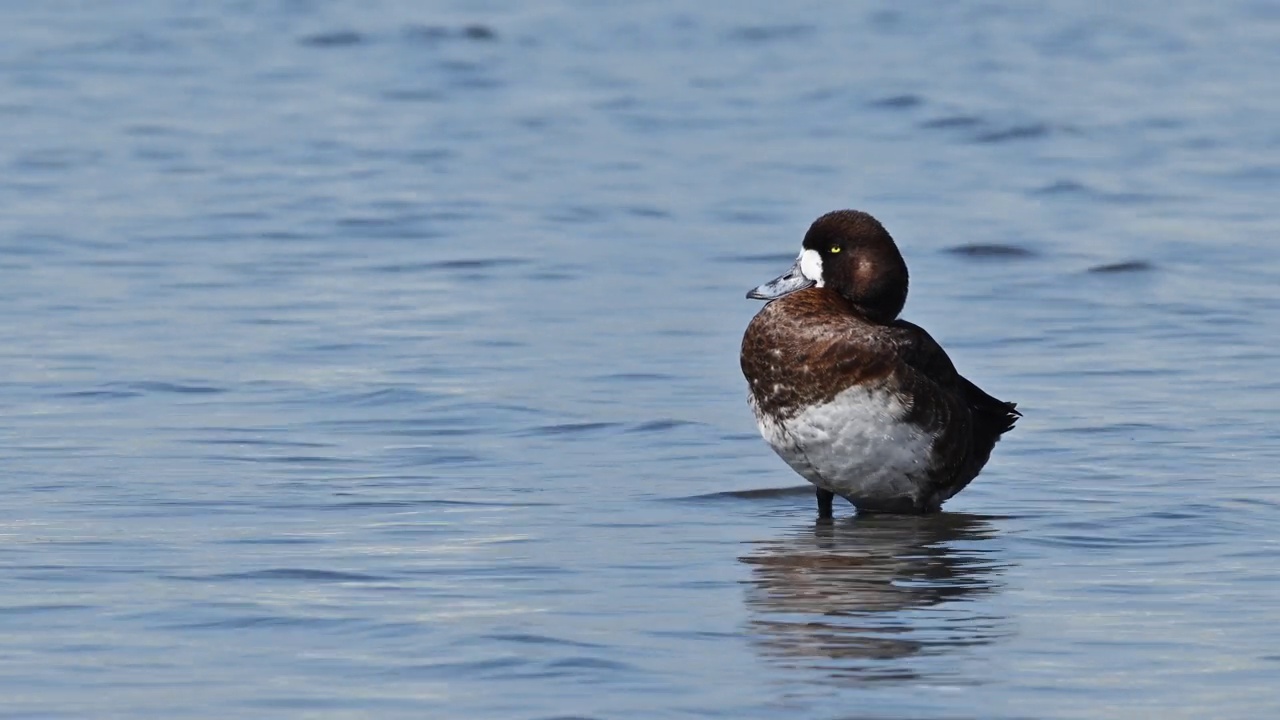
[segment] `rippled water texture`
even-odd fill
[[[244,2],[10,3],[1,9],[0,212],[0,534],[0,716],[29,718],[246,717],[369,718],[1265,718],[1280,714],[1280,504],[1278,443],[1280,14],[1275,3],[788,3]],[[785,269],[813,217],[843,206],[874,212],[899,240],[914,277],[906,317],[930,329],[969,378],[1027,412],[982,476],[937,518],[855,518],[845,505],[832,525],[816,525],[813,497],[755,434],[737,364],[738,339],[757,306],[742,294]]]

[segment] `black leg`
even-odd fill
[[[818,487],[816,493],[819,516],[820,519],[829,519],[833,517],[833,510],[832,506],[834,497],[834,493]]]

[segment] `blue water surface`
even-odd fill
[[[976,718],[1262,718],[1280,714],[1280,380],[1280,218],[1280,12],[1274,2],[948,3],[410,2],[9,2],[0,9],[0,483],[0,717],[11,718]],[[906,317],[928,328],[967,376],[1027,413],[979,479],[935,518],[816,518],[812,495],[755,434],[736,360],[742,330],[757,308],[743,293],[786,269],[813,217],[844,206],[872,211],[898,239],[913,273]]]

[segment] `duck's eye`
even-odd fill
[[[833,254],[837,254],[837,253],[841,252],[842,248],[837,245],[835,245],[830,248],[829,252]]]

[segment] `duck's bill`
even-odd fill
[[[787,273],[767,283],[761,285],[748,292],[746,296],[748,299],[771,300],[777,299],[794,292],[814,286],[815,282],[804,275],[801,268],[801,264],[798,259]]]

